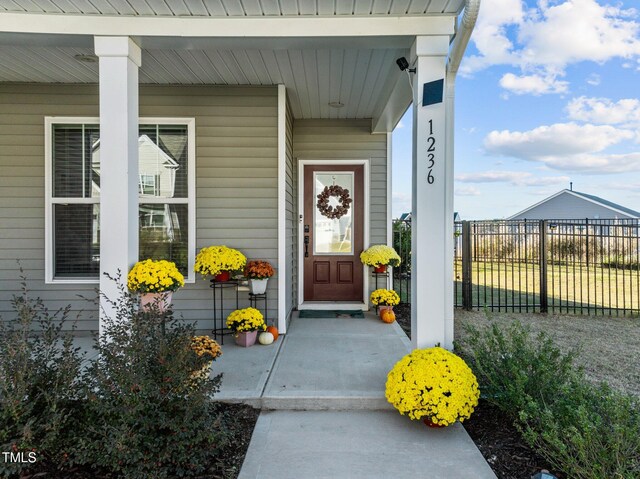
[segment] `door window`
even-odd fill
[[[353,172],[314,172],[314,178],[315,206],[314,211],[313,246],[315,254],[340,255],[353,255],[353,234],[352,213],[355,205],[353,195],[354,177]]]

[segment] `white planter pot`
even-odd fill
[[[264,294],[266,290],[269,277],[264,279],[251,279],[249,280],[250,292],[253,294]]]

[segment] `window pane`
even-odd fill
[[[316,205],[315,212],[313,235],[314,254],[353,254],[352,245],[352,211],[356,203],[352,202],[349,206],[348,211],[339,218],[330,218],[324,215]],[[334,185],[339,186],[348,191],[349,198],[353,199],[353,187],[354,179],[352,173],[315,173],[315,198],[322,194],[326,188]],[[328,205],[334,209],[341,204],[340,198],[331,194],[328,199]]]
[[[186,125],[162,125],[154,126],[144,125],[140,127],[139,152],[139,192],[142,197],[179,198],[188,198],[188,172],[187,161],[188,153],[187,142],[188,138]]]
[[[188,204],[141,204],[139,210],[140,237],[139,248],[139,259],[144,260],[149,258],[157,260],[163,259],[175,262],[182,274],[188,276]]]
[[[52,149],[53,161],[53,191],[54,197],[99,197],[99,127],[94,125],[65,125],[53,125],[53,145]]]
[[[54,276],[60,278],[97,278],[99,274],[99,256],[100,252],[99,237],[99,204],[54,204]]]

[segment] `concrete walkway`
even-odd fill
[[[400,416],[384,398],[386,375],[396,362],[410,350],[409,340],[397,324],[387,325],[368,313],[364,319],[346,318],[307,319],[294,318],[286,336],[271,346],[258,346],[248,349],[225,343],[223,356],[214,365],[214,373],[224,372],[222,389],[216,397],[222,400],[249,403],[262,408],[239,479],[379,478],[494,479],[495,475],[460,424],[441,429],[429,429],[422,423]]]

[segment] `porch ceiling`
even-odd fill
[[[0,3],[0,11],[15,12],[65,14],[118,15],[129,16],[181,16],[216,17],[330,15],[379,15],[456,14],[461,10],[464,0],[240,0],[62,0],[11,0]]]
[[[239,48],[144,48],[139,78],[141,84],[222,85],[286,85],[294,117],[299,119],[318,118],[373,118],[386,100],[399,75],[394,59],[408,54],[409,39],[387,39],[388,48],[383,48],[371,41],[371,48],[364,48],[351,41],[350,48],[344,48],[336,42],[315,49],[300,43],[289,49]],[[15,43],[11,45],[0,43],[0,82],[87,83],[98,83],[98,63],[87,63],[76,60],[76,55],[93,54],[93,47],[27,45]],[[329,106],[329,102],[340,102],[345,106],[338,109]]]
[[[464,6],[464,0],[9,0],[0,2],[0,82],[98,83],[98,63],[81,63],[75,56],[93,54],[93,36],[130,35],[143,49],[139,80],[143,84],[216,85],[286,85],[294,118],[372,118],[375,132],[390,131],[411,102],[411,91],[394,62],[399,57],[409,55],[409,50],[417,35],[454,36],[456,17]],[[340,108],[331,108],[329,103],[345,105]]]

